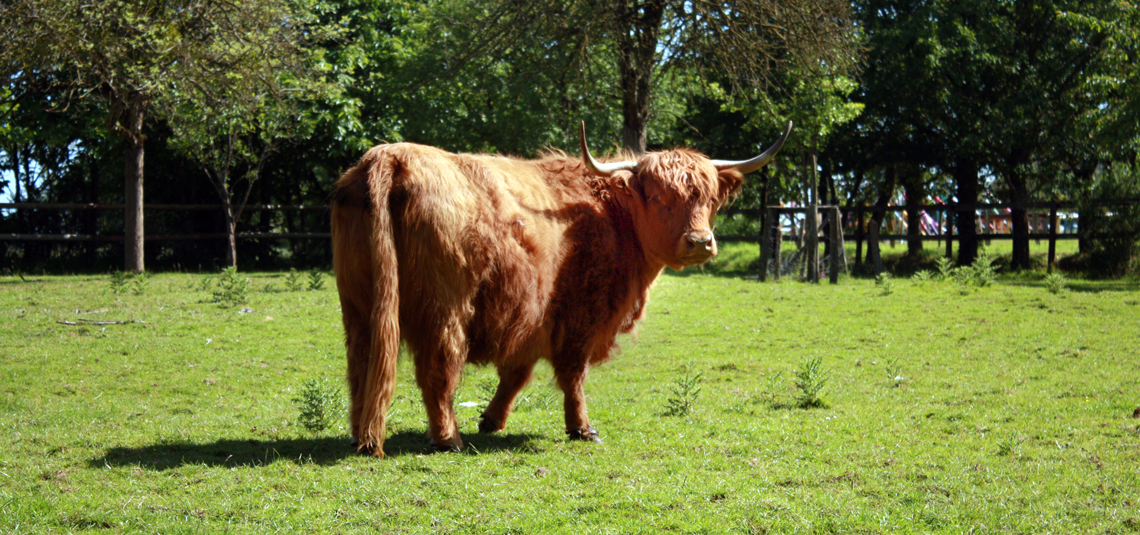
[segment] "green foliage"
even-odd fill
[[[325,275],[324,272],[315,268],[309,272],[307,286],[310,291],[316,291],[321,290],[324,286],[325,281],[324,279]]]
[[[121,294],[129,291],[135,295],[141,295],[145,294],[150,280],[149,276],[145,273],[134,274],[122,271],[115,271],[111,273],[110,288],[113,294]]]
[[[1063,293],[1066,289],[1067,279],[1061,273],[1054,273],[1046,276],[1044,280],[1048,291],[1053,294],[1056,295]]]
[[[971,287],[986,287],[992,285],[996,279],[996,270],[994,266],[995,258],[982,251],[970,266],[965,266],[956,268],[953,273],[955,279],[964,293]]]
[[[972,272],[972,279],[975,285],[982,287],[986,287],[992,285],[996,279],[996,272],[994,265],[995,258],[985,253],[981,253],[974,261],[971,266]]]
[[[795,372],[795,386],[799,391],[796,397],[796,406],[803,408],[826,408],[827,404],[823,400],[822,395],[829,380],[828,376],[823,368],[821,359],[817,357],[803,360]]]
[[[211,276],[205,276],[198,279],[196,284],[198,291],[209,293],[212,293],[217,283],[217,279]]]
[[[111,273],[110,286],[111,291],[116,294],[124,293],[128,290],[131,280],[131,274],[121,270],[119,271],[115,271]]]
[[[702,388],[701,385],[703,374],[699,372],[695,373],[687,373],[674,379],[668,387],[669,394],[666,400],[664,415],[669,416],[686,416],[690,414],[695,405]]]
[[[928,282],[932,279],[932,273],[927,270],[921,270],[914,273],[911,278],[912,282],[919,284],[923,283]]]
[[[250,289],[250,280],[246,277],[239,273],[236,267],[228,267],[223,269],[218,279],[217,286],[213,293],[214,302],[220,303],[231,307],[247,303]]]
[[[1000,436],[997,442],[997,455],[1002,456],[1010,456],[1021,457],[1021,446],[1027,440],[1015,432],[1011,432]]]
[[[145,294],[150,282],[150,276],[145,272],[134,275],[131,281],[131,290],[134,295],[141,295]]]
[[[340,386],[327,378],[306,380],[292,400],[297,407],[298,415],[297,422],[308,431],[316,433],[327,429],[336,421],[345,416],[346,403]]]
[[[288,291],[292,292],[296,292],[300,291],[304,288],[304,284],[302,280],[302,274],[294,269],[290,269],[285,278],[285,286]]]
[[[73,105],[86,98],[101,100],[104,121],[88,121],[82,143],[64,145],[75,158],[70,163],[91,166],[89,147],[107,144],[99,139],[109,133],[123,137],[135,156],[127,158],[126,181],[141,180],[145,133],[153,113],[167,124],[172,146],[199,163],[222,187],[222,194],[235,169],[253,153],[264,157],[272,147],[265,146],[265,138],[281,137],[281,132],[303,131],[295,113],[275,113],[281,105],[314,89],[319,51],[310,44],[328,37],[323,28],[312,25],[309,1],[261,0],[234,2],[140,2],[129,0],[57,0],[49,1],[17,0],[0,6],[0,31],[5,44],[0,50],[0,65],[5,83],[5,102],[46,100],[54,111],[67,115],[67,122],[92,118],[87,106]],[[141,253],[128,243],[131,268],[141,268]],[[250,138],[259,138],[258,147],[248,148]],[[10,144],[0,138],[6,154]],[[248,178],[248,169],[235,173]]]
[[[953,278],[955,264],[953,260],[948,257],[942,256],[936,262],[936,267],[938,274],[938,280],[943,281]]]
[[[773,407],[777,407],[781,406],[781,400],[785,387],[783,376],[784,371],[780,370],[767,374],[764,382],[765,386],[760,393],[761,398]]]
[[[1104,172],[1096,174],[1094,185],[1083,194],[1078,202],[1081,231],[1094,234],[1088,241],[1091,250],[1084,252],[1084,262],[1089,272],[1110,276],[1123,276],[1138,271],[1140,251],[1140,204],[1126,201],[1140,198],[1140,165],[1133,167],[1125,163],[1109,166]]]
[[[896,356],[887,361],[884,367],[884,369],[887,379],[889,385],[896,388],[901,386],[905,382],[906,378],[903,374],[903,370],[899,362],[900,357]]]
[[[890,295],[893,291],[893,278],[890,273],[884,271],[875,277],[875,284],[879,289],[881,295],[886,296]]]

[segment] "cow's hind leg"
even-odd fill
[[[416,376],[426,410],[429,423],[429,433],[434,448],[443,451],[459,451],[463,448],[453,404],[453,398],[459,382],[467,350],[467,341],[458,318],[453,317],[448,319],[439,331],[438,339],[430,341],[416,354]]]
[[[350,325],[346,330],[347,368],[347,379],[350,397],[350,407],[349,422],[351,426],[352,445],[356,447],[360,444],[361,436],[361,420],[366,398],[365,386],[368,370],[368,362],[371,356],[371,334],[365,319],[352,324],[346,321],[346,325]]]
[[[496,392],[482,416],[479,426],[480,433],[495,433],[503,429],[511,412],[516,398],[531,378],[534,360],[521,363],[511,363],[500,366],[498,370],[500,381]]]

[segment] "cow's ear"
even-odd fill
[[[738,193],[744,182],[743,175],[738,171],[734,169],[718,170],[719,195],[718,196],[723,202],[728,199],[734,196]]]
[[[614,198],[627,200],[635,198],[637,194],[636,176],[632,173],[628,171],[619,171],[608,177],[608,189]]]

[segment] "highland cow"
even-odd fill
[[[346,335],[351,433],[359,451],[382,457],[388,408],[395,388],[397,356],[402,339],[414,354],[415,375],[427,413],[431,440],[437,450],[459,450],[463,446],[452,402],[465,363],[495,364],[500,382],[477,427],[483,434],[503,430],[515,400],[539,359],[549,360],[564,398],[565,429],[572,439],[601,442],[587,416],[583,387],[588,368],[609,359],[617,334],[629,332],[644,313],[650,287],[666,266],[675,270],[705,262],[718,253],[712,226],[718,209],[743,185],[743,175],[767,164],[786,141],[791,123],[773,147],[750,161],[717,161],[686,149],[646,153],[635,161],[599,163],[589,153],[582,124],[581,159],[557,154],[531,161],[488,155],[454,154],[422,145],[400,143],[375,146],[337,182],[331,208],[334,264]]]

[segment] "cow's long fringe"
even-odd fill
[[[386,430],[386,415],[394,392],[400,339],[398,273],[397,255],[389,199],[398,162],[379,147],[368,152],[357,166],[346,173],[338,183],[332,209],[334,260],[345,328],[348,353],[348,380],[352,394],[351,423],[358,450],[382,458]]]

